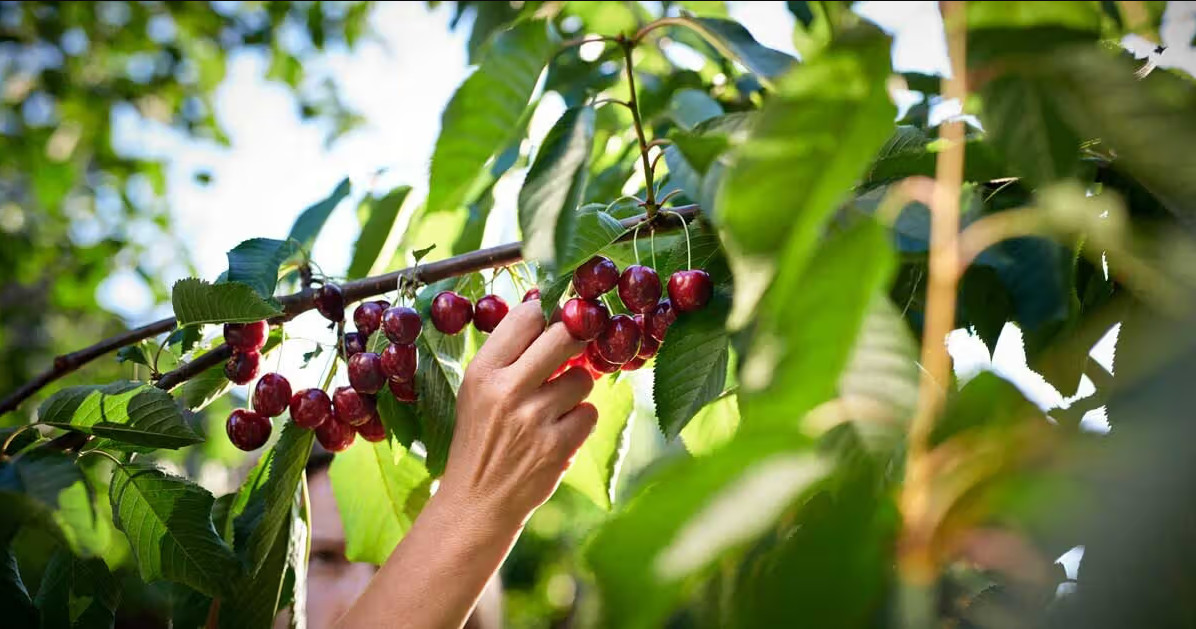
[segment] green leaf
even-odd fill
[[[92,550],[91,537],[96,524],[90,493],[82,473],[72,457],[62,452],[44,449],[35,449],[0,464],[0,538],[10,538],[25,524],[43,527],[80,554]]]
[[[231,589],[231,595],[221,599],[219,610],[219,626],[238,629],[245,628],[269,629],[274,626],[274,620],[281,608],[287,573],[295,553],[306,554],[307,528],[301,516],[298,491],[293,493],[289,505],[286,520],[270,547],[258,574],[243,573],[236,586]]]
[[[335,457],[329,473],[338,508],[345,530],[345,555],[350,560],[382,565],[404,536],[429,498],[432,480],[422,462],[405,448],[385,442],[374,443],[359,440],[347,450]]]
[[[239,571],[238,561],[230,548],[218,535],[211,521],[213,497],[207,490],[185,479],[169,475],[151,465],[143,463],[128,463],[115,467],[110,488],[110,498],[116,527],[126,534],[142,579],[146,581],[165,579],[185,584],[211,596],[219,596],[225,593]]]
[[[200,442],[204,439],[192,430],[169,393],[155,387],[135,382],[124,381],[103,386],[87,385],[66,388],[54,394],[38,408],[39,422],[51,426],[71,429],[88,434],[138,446],[175,449]]]
[[[729,350],[729,343],[725,325],[728,303],[717,293],[705,309],[693,312],[680,314],[669,330],[655,359],[653,394],[658,422],[664,435],[671,439],[677,436],[690,420],[708,403],[715,399],[722,393],[726,378]]]
[[[350,181],[347,177],[340,182],[329,196],[304,210],[296,220],[289,233],[288,240],[297,241],[304,250],[310,251],[316,239],[332,211],[338,206],[340,202],[350,194],[351,190]]]
[[[412,251],[412,256],[415,262],[418,263],[432,251],[436,248],[435,243],[424,248]]]
[[[562,481],[579,491],[601,508],[609,510],[615,499],[615,490],[618,470],[629,445],[630,433],[630,419],[634,404],[632,389],[629,380],[622,378],[602,378],[595,382],[594,387],[587,399],[598,410],[598,423],[575,456],[572,464]]]
[[[253,322],[268,319],[283,314],[278,304],[263,300],[249,285],[232,282],[214,284],[195,278],[186,278],[175,283],[172,290],[172,302],[174,311],[180,325],[198,323]]]
[[[1005,76],[984,84],[980,92],[985,101],[981,120],[993,145],[1008,159],[1014,172],[1033,186],[1074,176],[1080,168],[1080,139],[1068,123],[1069,112],[1059,107],[1050,94],[1055,88],[1047,77]]]
[[[120,584],[114,579],[104,562],[98,558],[80,559],[73,556],[69,550],[59,549],[52,555],[43,575],[35,602],[41,613],[41,628],[99,627],[112,625],[121,594]]]
[[[32,601],[20,574],[18,563],[11,544],[11,540],[4,540],[0,545],[0,609],[5,610],[7,621],[18,627],[31,627],[36,625],[38,621],[38,613]]]
[[[178,326],[167,338],[167,343],[178,356],[181,356],[192,350],[202,337],[201,330],[199,325]]]
[[[570,273],[555,278],[551,280],[542,280],[538,285],[541,292],[541,304],[543,313],[546,321],[550,320],[555,310],[559,307],[561,299],[571,285],[572,278],[572,274]]]
[[[1039,2],[1027,1],[1013,1],[995,4],[983,2],[967,6],[967,26],[969,30],[995,28],[1020,28],[1054,26],[1084,31],[1099,32],[1101,25],[1101,13],[1097,2],[1052,3],[1045,5]]]
[[[933,177],[935,173],[935,164],[942,145],[931,142],[931,138],[920,128],[910,125],[899,125],[877,154],[859,189],[868,190],[885,183],[917,175]],[[1010,176],[1011,171],[996,154],[993,145],[981,137],[969,137],[965,143],[964,182],[984,182]]]
[[[770,529],[779,515],[826,475],[830,465],[813,455],[797,451],[805,441],[782,433],[737,439],[712,454],[698,459],[676,459],[644,482],[644,489],[599,529],[585,553],[602,597],[603,626],[630,628],[662,626],[669,611],[708,567]]]
[[[670,100],[667,112],[669,116],[675,123],[686,131],[691,130],[701,123],[712,118],[723,115],[723,108],[707,92],[697,89],[687,88],[676,91]]]
[[[251,576],[259,573],[279,536],[285,536],[284,530],[290,513],[291,502],[301,479],[314,442],[314,432],[299,427],[289,421],[284,427],[278,441],[271,450],[268,476],[251,495],[248,506],[234,521],[238,531],[251,530],[246,545],[236,544],[238,551],[244,553]]]
[[[392,443],[401,445],[405,448],[410,448],[413,441],[419,438],[419,417],[413,404],[398,401],[387,387],[377,394],[377,408],[382,422]]]
[[[467,190],[489,159],[510,141],[529,102],[538,79],[555,46],[545,22],[537,20],[526,20],[495,36],[480,66],[458,89],[446,107],[441,122],[441,128],[432,159],[426,211],[433,213],[454,209],[462,203]]]
[[[431,343],[426,330],[417,341],[419,352],[417,375],[417,388],[418,398],[416,406],[420,423],[419,433],[427,451],[427,468],[433,477],[438,477],[444,472],[456,420],[456,395],[462,376],[459,363],[438,353]]]
[[[280,266],[298,251],[297,241],[255,238],[241,242],[227,253],[229,263],[227,281],[248,285],[263,299],[269,299],[273,296],[277,283]]]
[[[116,359],[118,363],[131,362],[146,366],[150,366],[150,361],[143,349],[140,345],[132,345],[121,348],[116,354]]]
[[[709,18],[673,18],[676,22],[697,32],[723,55],[738,60],[751,72],[766,79],[776,79],[796,66],[798,62],[789,55],[762,45],[740,24],[730,19]]]
[[[562,276],[571,272],[583,263],[609,246],[627,231],[619,221],[602,210],[600,205],[593,204],[579,209],[575,215],[569,236],[563,249],[558,251],[557,275]]]
[[[390,248],[386,248],[400,210],[411,189],[409,186],[399,186],[381,198],[370,198],[363,203],[368,216],[362,225],[361,232],[354,246],[353,256],[347,272],[347,279],[357,279],[382,272],[393,256],[394,250],[398,245],[397,241],[390,242]]]
[[[738,408],[738,399],[736,395],[726,395],[707,405],[695,415],[680,433],[680,438],[689,452],[696,456],[702,456],[713,452],[734,437],[739,426],[740,416]]]
[[[564,259],[575,230],[576,210],[587,181],[594,134],[595,113],[592,107],[569,108],[550,130],[539,150],[520,191],[518,203],[520,227],[524,237],[523,252],[525,257],[549,265]]]
[[[223,365],[217,365],[206,370],[185,382],[181,386],[174,389],[172,393],[184,408],[198,412],[223,395],[227,391],[231,384],[225,375]]]

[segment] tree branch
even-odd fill
[[[438,261],[341,284],[346,304],[394,290],[400,277],[405,276],[425,284],[486,269],[508,265],[522,260],[522,242],[515,242],[475,251]],[[67,375],[95,359],[117,349],[172,330],[176,325],[176,318],[167,318],[122,333],[75,352],[56,357],[53,366],[0,401],[0,415],[11,411],[48,384]],[[204,371],[225,361],[231,354],[227,346],[222,344],[163,376],[155,383],[160,389],[169,390]],[[279,298],[285,313],[271,320],[272,324],[282,323],[314,308],[312,289]],[[622,220],[623,227],[629,229],[642,222],[650,220],[660,229],[676,228],[681,224],[673,217],[659,214],[649,219],[645,214]],[[687,220],[695,218],[700,210],[695,204],[673,208]],[[630,231],[619,240],[631,239]]]

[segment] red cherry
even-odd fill
[[[644,314],[644,325],[649,335],[659,342],[663,342],[668,328],[675,322],[678,312],[674,309],[670,300],[666,299],[658,303],[651,312]]]
[[[671,301],[680,312],[688,312],[700,309],[706,305],[711,298],[713,286],[711,278],[706,271],[697,269],[674,272],[670,277],[668,283],[668,293]]]
[[[650,311],[657,303],[662,293],[661,284],[656,271],[648,267],[639,265],[633,265],[626,268],[619,278],[618,287],[618,295],[626,307],[633,313],[642,313]]]
[[[330,397],[321,389],[308,388],[295,393],[290,400],[290,415],[293,422],[302,428],[314,429],[322,425],[333,421],[333,410]]]
[[[365,351],[367,346],[367,337],[361,333],[357,332],[349,332],[344,334],[344,343],[346,359]]]
[[[235,351],[247,352],[260,350],[265,345],[269,332],[269,325],[265,320],[249,323],[226,323],[223,328],[224,341]]]
[[[606,360],[601,354],[595,342],[591,341],[586,347],[584,354],[585,358],[592,373],[597,371],[596,379],[602,374],[606,374],[613,373],[619,370],[620,366]]]
[[[356,433],[352,426],[336,421],[326,421],[315,429],[316,437],[324,449],[334,453],[344,451],[355,441]]]
[[[414,380],[403,382],[393,380],[389,380],[388,385],[392,393],[399,402],[412,403],[416,402],[418,397]]]
[[[257,375],[261,356],[256,350],[246,352],[234,352],[225,364],[224,371],[226,377],[235,384],[244,385],[251,381]]]
[[[366,440],[373,443],[380,442],[386,439],[386,431],[379,415],[375,412],[367,422],[356,427],[357,434]]]
[[[381,324],[381,318],[385,309],[378,302],[362,302],[354,311],[353,318],[358,332],[368,337],[378,330]]]
[[[645,315],[637,314],[633,318],[638,326],[641,328],[641,344],[637,356],[646,360],[654,356],[660,348],[660,342],[650,335],[647,329],[647,324],[645,319]]]
[[[381,308],[383,312],[388,309],[389,309],[391,305],[389,301],[385,300],[376,300],[372,303],[378,304]]]
[[[381,360],[379,354],[371,352],[361,352],[348,359],[348,373],[349,381],[353,388],[362,393],[371,394],[377,393],[385,385],[386,377],[382,370]]]
[[[648,359],[642,356],[638,356],[619,367],[624,371],[632,371],[637,370],[642,367],[646,363]]]
[[[479,299],[474,310],[474,325],[480,332],[491,333],[505,317],[510,309],[504,300],[496,295],[490,294]]]
[[[594,342],[602,357],[611,363],[620,365],[636,357],[641,345],[642,330],[632,317],[624,314],[611,316],[607,324]]]
[[[384,374],[391,380],[409,381],[414,378],[417,366],[417,354],[416,347],[411,344],[390,344],[381,355],[381,367]]]
[[[534,300],[539,300],[541,297],[541,293],[538,287],[533,287],[526,292],[522,298],[522,302],[526,302]]]
[[[267,373],[260,378],[255,386],[252,400],[254,410],[259,413],[268,417],[276,417],[281,414],[287,409],[292,393],[289,381],[279,373]]]
[[[609,259],[603,256],[594,256],[576,269],[572,279],[572,284],[578,295],[584,299],[594,299],[611,290],[618,283],[619,275],[616,265]]]
[[[473,308],[469,300],[452,291],[442,291],[434,297],[431,308],[431,317],[434,327],[442,333],[453,335],[461,331],[473,319]]]
[[[606,325],[609,315],[607,308],[600,301],[574,298],[567,301],[561,310],[561,318],[569,332],[576,339],[582,341],[588,341],[597,337]]]
[[[246,451],[253,451],[263,446],[269,438],[272,430],[272,423],[268,417],[245,409],[235,409],[229,416],[226,422],[226,431],[230,441],[239,449]]]
[[[320,314],[330,321],[339,322],[344,319],[344,309],[345,305],[343,291],[337,284],[327,283],[315,291],[313,298],[314,305]]]
[[[376,412],[376,402],[373,396],[360,393],[351,387],[342,386],[335,389],[332,398],[334,416],[337,421],[350,425],[356,426],[368,421],[371,413]]]
[[[382,315],[381,324],[385,335],[392,343],[403,344],[413,344],[422,330],[422,322],[419,315],[414,309],[403,306],[395,306],[385,310]]]

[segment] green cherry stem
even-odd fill
[[[663,210],[661,211],[667,214],[673,214],[681,222],[685,236],[687,251],[687,269],[693,269],[692,260],[692,252],[690,238],[688,230],[688,226],[683,216],[677,212],[669,210]]]

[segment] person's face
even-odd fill
[[[308,626],[316,629],[331,627],[334,621],[346,611],[364,590],[376,569],[372,564],[349,562],[345,556],[345,534],[334,497],[329,475],[324,471],[310,476],[308,480],[312,515],[312,539],[307,588],[307,616]]]

